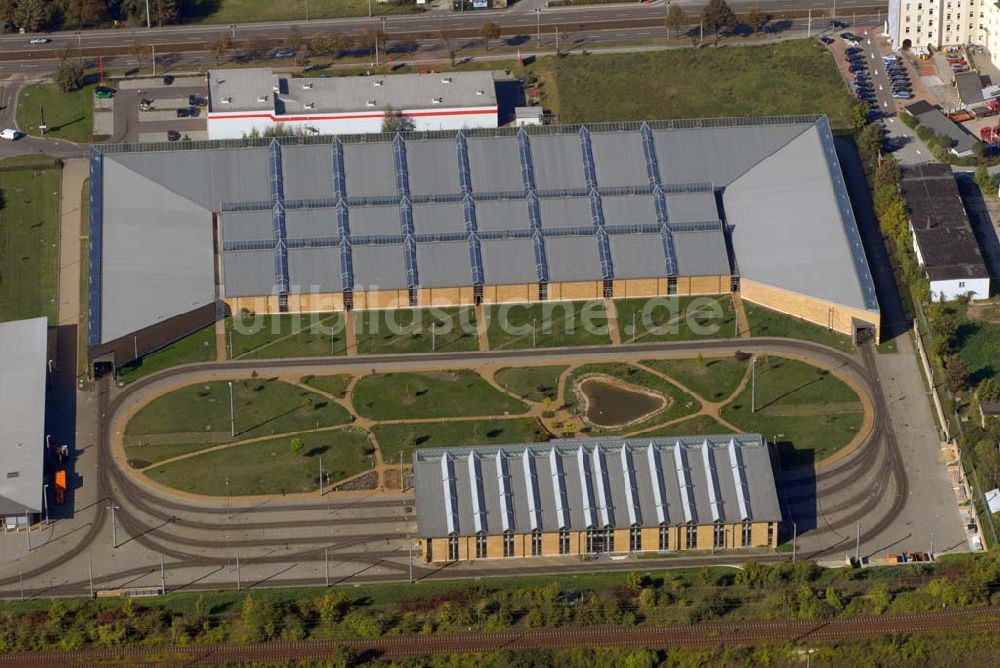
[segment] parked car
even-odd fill
[[[830,21],[830,27],[834,29],[844,28],[849,27],[847,23],[841,20],[834,19]]]
[[[832,44],[836,41],[832,38],[826,37],[825,36],[820,38],[820,40],[822,43],[827,45]]]
[[[206,106],[208,101],[204,98],[191,94],[188,98],[188,103],[190,107]]]
[[[295,56],[295,52],[291,50],[286,49],[282,49],[275,52],[274,55],[275,58],[291,58]]]
[[[178,141],[181,136],[179,132],[175,130],[168,130],[167,133],[167,141]]]
[[[139,106],[140,111],[153,111],[153,100],[147,99],[140,99]]]
[[[176,116],[179,118],[186,118],[191,116],[190,108],[178,108],[176,111]]]
[[[893,92],[893,98],[898,99],[911,99],[913,96],[911,92],[905,91]]]
[[[102,99],[109,99],[113,97],[115,93],[114,89],[102,86],[98,86],[95,90],[95,97]]]
[[[162,83],[167,86],[172,85],[174,82],[174,77],[170,75],[165,75],[162,79]]]
[[[847,31],[840,33],[839,36],[841,39],[846,40],[853,38],[854,36],[851,32]]]
[[[849,55],[852,54],[860,53],[864,50],[858,47],[848,47],[845,51],[845,53]]]
[[[29,43],[32,45],[43,45],[49,43],[51,40],[47,38],[43,38],[35,38],[31,39]]]
[[[20,132],[11,128],[7,128],[0,131],[0,139],[12,140],[16,140],[22,136]]]

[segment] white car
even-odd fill
[[[22,134],[15,129],[7,128],[0,131],[0,139],[14,140],[18,139]]]
[[[34,38],[30,40],[30,45],[43,45],[49,43],[51,40],[47,38]]]

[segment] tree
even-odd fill
[[[78,59],[73,59],[69,58],[64,55],[58,66],[55,77],[57,86],[61,92],[67,93],[81,89],[85,82],[84,70],[82,65]]]
[[[949,387],[956,392],[961,392],[967,390],[969,386],[969,370],[963,359],[959,355],[955,354],[948,357],[946,361],[946,371]]]
[[[860,102],[852,105],[849,116],[851,123],[855,130],[855,132],[859,132],[865,128],[868,124],[868,109],[866,105]]]
[[[355,44],[354,38],[348,35],[335,35],[331,40],[331,46],[334,56],[339,58],[354,48]]]
[[[724,0],[710,0],[709,3],[702,12],[702,19],[704,26],[712,30],[715,36],[717,44],[720,29],[725,28],[731,28],[737,26],[737,19],[735,14]]]
[[[825,602],[830,608],[836,612],[838,612],[843,609],[844,605],[838,591],[833,585],[829,585],[826,590],[825,595]]]
[[[51,3],[46,0],[15,0],[12,10],[12,22],[16,27],[21,28],[28,32],[36,32],[46,28],[52,16],[53,7],[55,3]]]
[[[107,16],[108,10],[107,2],[104,0],[68,0],[66,7],[66,17],[81,27],[89,23],[97,23],[104,20]]]
[[[987,378],[980,383],[977,390],[977,396],[980,401],[996,402],[1000,400],[1000,382],[995,378]]]
[[[769,19],[768,15],[756,6],[751,8],[746,16],[745,23],[756,33],[762,32]]]
[[[411,118],[403,116],[402,113],[391,106],[387,106],[384,111],[384,117],[381,132],[386,133],[409,132],[414,130],[414,123]]]
[[[301,438],[296,437],[291,440],[290,446],[290,450],[292,454],[297,455],[301,455],[303,448],[303,442]]]
[[[307,48],[309,52],[318,55],[328,55],[332,53],[334,46],[333,37],[325,35],[316,35],[307,41]]]
[[[486,49],[489,50],[490,40],[500,39],[501,33],[501,26],[495,22],[487,20],[480,27],[478,33],[486,42]]]
[[[265,54],[270,49],[267,40],[256,36],[252,36],[242,41],[242,46],[243,52],[246,56],[255,61]]]
[[[888,608],[892,601],[893,596],[889,590],[887,585],[883,580],[874,584],[867,595],[867,598],[871,604],[870,608],[873,613],[877,615],[883,614]]]
[[[667,13],[665,23],[668,30],[678,33],[689,25],[689,18],[678,4],[671,4]]]
[[[995,194],[997,190],[995,177],[991,176],[985,163],[980,162],[975,173],[975,181],[983,193],[991,195]],[[976,143],[981,146],[981,142]]]
[[[217,66],[221,65],[221,61],[231,52],[233,45],[232,37],[228,34],[223,34],[213,42],[210,45],[210,51],[215,57]]]

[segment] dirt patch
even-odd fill
[[[373,490],[378,488],[379,480],[379,476],[377,471],[370,471],[342,483],[333,486],[331,491],[350,491]]]
[[[1000,324],[1000,305],[994,304],[982,304],[978,305],[970,305],[967,310],[967,316],[970,320],[981,321],[996,324]]]

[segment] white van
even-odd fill
[[[0,139],[14,140],[18,139],[22,135],[18,131],[10,128],[7,128],[0,131]]]

